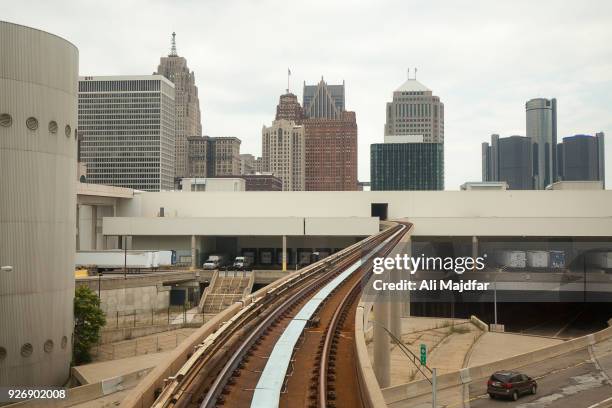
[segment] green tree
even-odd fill
[[[74,317],[75,321],[73,355],[73,360],[76,365],[89,362],[91,361],[90,348],[99,341],[101,328],[106,324],[105,316],[100,307],[100,301],[96,293],[86,286],[80,286],[75,290],[74,307]]]

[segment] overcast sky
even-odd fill
[[[612,186],[612,1],[606,1],[376,1],[180,1],[18,1],[0,0],[1,19],[46,30],[70,40],[80,49],[80,75],[153,74],[161,57],[169,52],[171,32],[176,31],[178,54],[187,58],[190,69],[195,70],[203,121],[203,133],[212,136],[236,136],[242,140],[241,152],[261,155],[261,126],[273,121],[278,97],[286,88],[288,66],[292,70],[291,89],[301,100],[303,81],[314,85],[322,75],[329,84],[346,82],[346,108],[356,112],[359,131],[359,180],[369,180],[369,144],[383,141],[385,104],[406,77],[406,69],[418,67],[418,79],[445,103],[445,189],[456,190],[461,183],[481,179],[481,142],[490,140],[490,133],[525,135],[524,101],[536,97],[558,98],[558,138],[580,133],[593,134],[598,130],[606,133],[607,187]]]

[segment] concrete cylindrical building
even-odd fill
[[[73,323],[76,185],[76,150],[78,51],[76,47],[62,38],[39,30],[0,21],[0,267],[0,385],[60,385],[69,377]]]

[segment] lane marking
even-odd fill
[[[589,407],[586,408],[594,408],[602,406],[602,404],[612,401],[612,397],[611,397],[604,400],[589,406]]]

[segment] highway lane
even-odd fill
[[[587,348],[546,361],[537,363],[521,368],[520,371],[537,379],[538,385],[538,391],[536,395],[524,396],[515,402],[506,400],[490,399],[486,393],[486,379],[470,386],[470,407],[495,407],[540,408],[550,407],[561,408],[586,408],[612,397],[612,387],[609,383],[604,371],[612,372],[612,354],[601,355],[597,357],[598,364],[594,364]],[[603,403],[602,408],[608,405]]]

